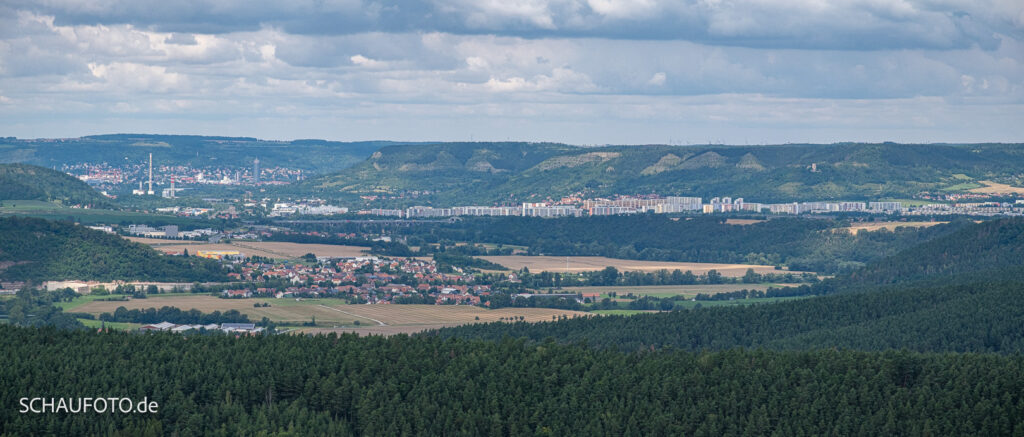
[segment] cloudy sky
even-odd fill
[[[793,142],[884,141],[921,142],[1024,141],[1024,1],[1018,0],[355,0],[188,0],[5,0],[0,3],[0,136],[62,137],[121,132],[241,135],[272,139],[321,138],[337,140],[506,140],[555,141],[579,144],[708,143],[752,144]]]

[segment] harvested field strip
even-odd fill
[[[759,265],[704,263],[694,263],[659,261],[627,260],[593,256],[584,256],[568,257],[568,268],[566,257],[552,256],[484,256],[478,257],[514,270],[518,270],[526,267],[532,272],[548,271],[553,272],[576,272],[601,270],[609,266],[614,267],[621,271],[642,271],[649,272],[663,269],[672,270],[691,271],[695,274],[703,274],[710,270],[716,270],[724,276],[733,277],[741,277],[751,268],[758,273],[781,273],[772,266]]]
[[[944,221],[925,222],[919,221],[910,221],[906,222],[879,222],[859,224],[844,228],[839,228],[840,230],[844,230],[856,234],[859,230],[876,231],[884,228],[891,231],[899,227],[928,227],[949,223]]]
[[[192,255],[199,250],[236,250],[247,256],[255,255],[271,258],[297,258],[308,253],[312,253],[318,256],[343,257],[356,257],[366,255],[367,247],[323,244],[310,244],[282,242],[237,241],[229,243],[218,243],[214,244],[194,241],[172,240],[153,238],[125,237],[132,241],[149,245],[158,250],[170,253],[180,253],[187,248]]]
[[[631,293],[638,296],[652,296],[663,297],[679,295],[695,295],[699,293],[712,294],[742,290],[756,290],[765,291],[770,286],[793,286],[789,284],[744,284],[688,285],[642,286],[597,286],[565,287],[554,292],[579,293],[600,293],[604,295],[613,291],[621,296]]]
[[[970,189],[971,192],[984,193],[1001,195],[1010,194],[1024,194],[1024,187],[1016,187],[1005,184],[998,183],[990,181],[979,181],[984,187]]]
[[[586,313],[544,308],[507,308],[492,310],[473,306],[457,305],[352,305],[342,304],[340,299],[305,299],[298,301],[291,299],[224,299],[203,295],[181,295],[173,297],[160,296],[124,301],[96,301],[85,303],[75,308],[75,311],[97,315],[106,312],[112,313],[120,306],[130,309],[159,308],[165,306],[173,306],[185,310],[196,309],[205,313],[216,311],[224,312],[233,309],[247,315],[254,321],[260,321],[264,316],[277,323],[290,324],[299,324],[311,321],[315,317],[317,323],[323,325],[353,325],[356,320],[367,320],[386,325],[422,325],[459,324],[505,320],[522,317],[526,321],[541,321],[564,316],[575,317],[586,315]],[[254,303],[269,303],[271,307],[254,307]]]
[[[319,307],[326,308],[330,310],[336,311],[349,315],[368,319],[373,321],[377,323],[381,326],[387,326],[385,323],[379,320],[368,317],[359,316],[339,309],[330,307],[323,305],[318,305]]]

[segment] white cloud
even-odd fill
[[[666,78],[666,74],[663,72],[657,72],[646,82],[650,85],[659,87],[665,84]]]
[[[498,92],[547,92],[582,93],[599,91],[599,89],[586,74],[579,73],[567,68],[555,68],[548,74],[535,76],[529,80],[522,77],[511,77],[504,79],[491,77],[484,85],[487,90]]]
[[[361,55],[362,54],[357,54],[349,57],[353,64],[365,67],[374,68],[383,68],[387,66],[387,63],[371,59]]]
[[[93,76],[99,79],[112,88],[124,90],[165,93],[184,85],[185,79],[183,75],[167,71],[166,67],[129,63],[115,62],[108,64],[89,63],[88,67]]]

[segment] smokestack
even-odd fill
[[[254,161],[254,170],[253,168],[254,176],[254,185],[258,185],[259,183],[259,175],[260,177],[259,168],[259,160],[257,157]]]
[[[154,193],[153,189],[152,172],[152,153],[149,153],[149,158],[148,181],[148,194],[153,195]]]

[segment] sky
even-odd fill
[[[52,138],[111,133],[230,135],[277,139],[436,141],[550,141],[577,144],[766,144],[808,142],[1024,142],[1024,0],[453,0],[188,0],[5,0],[0,3],[0,136]]]

